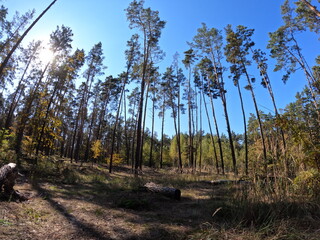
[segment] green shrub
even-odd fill
[[[315,198],[320,198],[320,174],[316,169],[312,169],[312,170],[300,172],[296,178],[294,180],[294,187],[298,194],[301,194],[308,195]]]
[[[13,144],[15,135],[12,131],[11,134],[9,130],[0,129],[0,161],[6,164],[10,162],[16,162],[16,154],[14,150],[13,149]]]
[[[91,182],[97,183],[106,181],[106,176],[102,174],[95,174],[91,176]]]
[[[74,184],[80,182],[80,177],[77,172],[73,169],[65,168],[62,172],[63,179],[62,182],[68,184]]]

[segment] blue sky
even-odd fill
[[[282,23],[280,8],[283,1],[279,0],[272,1],[267,0],[167,0],[145,0],[145,6],[158,11],[161,19],[167,22],[160,41],[160,45],[167,57],[159,64],[161,73],[171,64],[174,53],[178,52],[182,59],[183,52],[188,49],[187,41],[191,41],[203,21],[209,27],[214,27],[222,30],[228,23],[234,26],[241,25],[256,29],[253,38],[257,47],[267,51],[266,46],[268,42],[268,33],[276,30]],[[129,29],[124,9],[130,4],[130,0],[59,0],[29,34],[22,44],[26,45],[32,39],[48,39],[51,32],[56,29],[56,25],[64,25],[72,28],[74,35],[73,47],[83,49],[88,52],[96,42],[102,41],[105,57],[105,65],[108,67],[104,74],[116,76],[124,70],[124,53],[127,41],[134,32]],[[273,73],[274,61],[270,60],[269,64],[271,79],[279,109],[284,108],[288,102],[292,102],[297,91],[301,90],[306,83],[304,76],[300,73],[295,74],[285,86],[281,80],[281,73]],[[238,133],[243,133],[241,110],[236,89],[226,75],[228,104],[232,129]],[[23,13],[30,9],[35,9],[37,15],[50,4],[52,0],[2,0],[2,4],[6,6],[11,14],[15,11]],[[311,66],[314,65],[314,59],[318,53],[315,49],[319,49],[318,35],[310,33],[303,33],[299,38],[303,51]],[[257,81],[255,88],[258,104],[261,110],[267,112],[272,109],[270,98],[266,90],[261,87]],[[225,133],[225,126],[221,108],[220,99],[215,102],[221,131]],[[254,112],[252,101],[248,91],[243,90],[245,103],[247,107],[247,112]],[[167,132],[170,136],[174,134],[172,121],[168,120],[166,126]],[[259,75],[253,69],[251,73],[258,79]],[[206,126],[207,119],[203,115],[203,121]],[[187,122],[187,115],[184,115],[184,122]],[[186,124],[181,129],[187,131]],[[160,127],[155,129],[160,133]],[[243,78],[242,85],[246,83]]]

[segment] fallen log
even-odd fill
[[[28,200],[28,198],[22,194],[15,190],[13,188],[15,184],[15,180],[17,179],[19,175],[21,175],[18,171],[18,169],[15,163],[10,163],[0,168],[0,193],[8,200],[15,200],[24,201]]]
[[[178,189],[170,187],[164,187],[160,185],[156,184],[152,182],[151,182],[144,184],[144,189],[150,192],[157,193],[161,194],[165,196],[176,200],[180,200],[181,198],[181,191]]]

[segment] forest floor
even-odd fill
[[[320,217],[304,211],[303,216],[289,218],[285,217],[281,219],[267,218],[260,220],[265,222],[257,224],[245,222],[235,216],[238,206],[235,202],[239,196],[239,191],[243,194],[248,186],[231,184],[221,185],[212,185],[206,181],[223,178],[209,173],[186,174],[179,174],[172,170],[156,170],[145,168],[142,174],[135,178],[129,167],[116,167],[111,175],[107,171],[107,166],[99,165],[92,166],[76,164],[56,165],[44,165],[34,169],[25,165],[23,172],[26,176],[18,179],[15,189],[31,198],[25,202],[16,202],[0,201],[0,239],[32,240],[43,239],[120,239],[176,239],[232,239],[236,240],[281,239],[285,240],[304,239],[320,240]],[[147,182],[151,182],[181,189],[181,201],[168,198],[159,194],[141,191],[141,187]]]

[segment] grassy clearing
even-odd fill
[[[135,177],[127,167],[117,167],[112,175],[107,172],[107,167],[102,165],[76,164],[65,161],[59,162],[59,166],[54,162],[47,163],[40,161],[37,167],[26,164],[22,166],[27,179],[20,179],[16,188],[32,197],[30,201],[23,203],[1,202],[0,221],[0,239],[159,239],[247,239],[251,240],[260,239],[270,240],[319,239],[320,227],[320,207],[319,202],[298,194],[288,187],[285,191],[271,183],[259,182],[255,184],[230,184],[214,186],[207,181],[219,179],[223,177],[206,173],[188,174],[178,174],[167,169],[155,171],[146,167],[140,177]],[[141,191],[141,186],[150,181],[166,186],[178,188],[183,192],[181,201],[173,200],[161,195]]]

